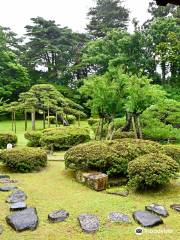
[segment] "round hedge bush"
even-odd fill
[[[13,133],[0,133],[0,149],[3,149],[7,147],[7,144],[12,143],[10,144],[15,145],[17,142],[17,136]]]
[[[176,174],[178,172],[179,168],[178,164],[170,157],[164,154],[150,153],[152,154],[147,154],[139,157],[134,160],[128,164],[129,183],[127,184],[131,187],[137,189],[145,189],[151,187],[157,187],[157,186],[165,184],[169,182],[171,178],[173,178]]]
[[[69,124],[72,124],[76,122],[76,117],[73,115],[67,115],[67,120]]]
[[[40,139],[42,135],[42,132],[40,131],[29,131],[24,134],[25,139],[29,140],[28,145],[28,146],[35,147],[39,147],[40,145]]]
[[[180,165],[180,146],[175,145],[171,144],[167,145],[164,145],[164,147],[166,154],[167,155],[171,157]]]
[[[130,139],[120,139],[122,140],[104,141],[95,141],[79,145],[72,148],[67,151],[65,155],[65,162],[66,168],[69,168],[73,170],[95,170],[104,172],[111,176],[127,176],[128,163],[137,157],[145,154],[153,152],[157,153],[160,152],[164,152],[163,148],[157,143],[151,141]]]
[[[78,144],[89,141],[90,139],[90,137],[88,129],[83,128],[67,127],[63,127],[61,128],[55,128],[47,129],[43,131],[43,134],[40,140],[41,146],[48,148],[50,148],[53,146],[54,149],[58,150],[62,149],[66,149]]]
[[[6,167],[7,167],[11,170],[17,172],[23,172],[23,173],[27,172],[38,171],[47,166],[47,153],[44,151],[45,150],[26,147],[25,148],[8,150],[5,150],[0,153],[0,159],[2,160]]]

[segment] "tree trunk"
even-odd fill
[[[25,131],[27,131],[27,113],[26,109],[24,113],[25,119]]]
[[[12,111],[11,116],[12,123],[11,121],[12,127],[12,131],[14,131],[14,115]]]
[[[132,114],[127,112],[126,113],[126,123],[124,127],[123,126],[122,131],[126,132],[130,131],[132,123]]]
[[[135,118],[136,117],[132,116],[132,124],[135,136],[136,140],[138,138],[137,133],[137,131],[135,122]]]
[[[45,115],[45,111],[43,111],[43,129],[47,128],[46,127],[46,122]]]
[[[163,86],[165,84],[166,76],[166,65],[164,61],[161,63],[162,77],[162,79],[161,82]]]
[[[35,108],[33,106],[31,114],[32,124],[32,130],[35,131]]]
[[[142,136],[142,131],[141,127],[140,120],[139,116],[137,116],[137,134],[139,139],[140,139],[144,138]]]
[[[100,140],[102,140],[103,134],[103,130],[104,122],[104,118],[102,118],[101,121],[100,134]]]
[[[100,126],[100,121],[99,121],[95,134],[95,140],[97,140],[97,138]]]

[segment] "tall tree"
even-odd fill
[[[129,18],[129,12],[126,8],[122,6],[122,2],[119,0],[97,0],[96,2],[96,6],[90,9],[88,13],[88,16],[90,20],[89,24],[87,26],[87,30],[89,31],[90,35],[96,38],[105,36],[106,32],[113,29],[127,29],[127,26]]]

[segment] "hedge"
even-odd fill
[[[40,145],[40,139],[42,135],[42,132],[40,131],[29,131],[25,133],[24,136],[27,140],[29,140],[28,146],[35,147],[39,147]]]
[[[48,148],[51,148],[53,145],[53,148],[58,150],[62,149],[66,149],[78,144],[89,141],[90,139],[89,131],[88,130],[84,128],[67,127],[63,127],[61,128],[47,129],[43,131],[43,134],[40,140],[41,146]]]
[[[65,164],[66,168],[69,168],[73,170],[95,170],[104,172],[111,176],[127,176],[128,163],[137,157],[149,153],[154,152],[158,153],[159,151],[164,153],[163,147],[157,143],[151,141],[130,139],[120,139],[122,140],[104,141],[95,141],[79,145],[72,148],[67,151],[65,155]]]
[[[128,164],[129,183],[127,184],[131,187],[137,189],[143,189],[155,187],[165,184],[169,182],[171,178],[175,177],[176,173],[178,172],[179,168],[178,164],[170,157],[166,155],[162,154],[152,153],[151,154],[147,154],[139,157],[134,160]]]
[[[180,146],[175,145],[171,144],[167,144],[169,145],[164,145],[164,147],[166,155],[167,155],[173,158],[173,160],[175,160],[180,166]]]
[[[17,136],[13,133],[0,133],[0,149],[3,149],[7,147],[7,144],[12,143],[10,144],[15,145],[17,142]]]
[[[0,159],[2,160],[6,167],[7,167],[11,170],[17,172],[27,172],[38,171],[42,169],[40,168],[46,167],[47,163],[47,155],[45,151],[41,149],[38,149],[26,147],[24,148],[18,149],[6,150],[2,151],[0,155]]]
[[[130,131],[132,132],[123,132],[120,130],[116,130],[113,135],[112,139],[116,139],[129,138],[134,138],[135,136],[134,132]]]
[[[76,122],[76,117],[72,115],[67,115],[67,120],[69,124],[72,124]]]

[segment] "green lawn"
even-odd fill
[[[27,193],[28,197],[27,202],[29,206],[36,207],[37,209],[40,221],[39,226],[36,231],[28,231],[20,233],[17,233],[8,226],[5,222],[5,216],[9,214],[9,210],[8,205],[5,200],[9,193],[1,193],[0,204],[1,213],[0,216],[0,224],[3,224],[4,228],[2,239],[9,240],[69,240],[93,239],[112,240],[133,240],[140,239],[147,240],[151,239],[172,240],[177,239],[180,234],[179,222],[180,218],[179,213],[169,208],[169,205],[173,203],[179,203],[180,195],[180,187],[176,185],[177,180],[173,182],[166,188],[158,192],[138,193],[131,193],[127,198],[106,194],[106,192],[96,192],[76,182],[72,177],[71,173],[64,170],[64,162],[48,162],[48,168],[38,173],[23,174],[11,173],[11,178],[18,180],[18,186]],[[133,221],[132,224],[127,225],[125,224],[112,224],[107,221],[107,215],[112,211],[119,211],[131,215],[133,211],[139,209],[143,210],[145,205],[150,204],[151,203],[157,203],[165,205],[169,211],[170,216],[164,219],[165,224],[151,229],[156,230],[171,230],[173,233],[159,234],[149,234],[145,233],[141,236],[136,236],[134,232],[138,224]],[[83,233],[80,228],[77,220],[77,216],[82,213],[94,213],[99,217],[101,225],[100,229],[96,234],[90,235]],[[47,216],[52,210],[65,209],[70,212],[70,217],[66,222],[60,223],[48,223]],[[4,172],[3,167],[0,172]]]

